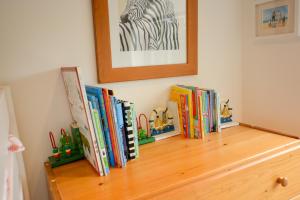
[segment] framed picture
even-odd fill
[[[266,36],[282,34],[293,33],[295,30],[295,0],[274,0],[265,3],[259,4],[256,5],[256,36]]]
[[[93,0],[93,10],[96,50],[96,54],[98,74],[98,81],[101,83],[126,81],[179,76],[188,75],[196,75],[198,72],[197,50],[198,42],[197,38],[198,16],[197,12],[198,8],[198,0],[98,0]]]

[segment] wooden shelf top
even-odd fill
[[[129,162],[125,168],[111,168],[110,174],[105,177],[99,177],[87,161],[83,160],[56,168],[52,169],[45,162],[50,188],[53,193],[66,199],[136,199],[144,197],[148,197],[176,188],[193,181],[205,180],[218,176],[246,163],[256,160],[261,157],[265,157],[275,153],[283,149],[294,145],[298,145],[300,141],[295,139],[245,127],[240,126],[235,128],[226,129],[220,134],[216,133],[208,136],[203,140],[186,139],[181,136],[175,137],[140,147],[140,158]]]

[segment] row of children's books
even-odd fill
[[[220,107],[220,99],[219,95],[215,90],[198,88],[199,87],[180,85],[176,85],[171,87],[170,100],[175,101],[178,103],[179,118],[181,131],[186,138],[204,138],[208,134],[214,132],[221,132],[221,125],[220,118],[221,120]]]
[[[127,162],[128,161],[139,157],[138,138],[135,107],[133,103],[121,100],[115,97],[112,90],[107,89],[94,86],[84,86],[80,80],[79,68],[75,67],[73,68],[62,68],[62,73],[73,119],[76,123],[72,128],[72,132],[76,129],[80,132],[85,156],[88,160],[101,176],[107,175],[110,171],[110,167],[125,167]]]
[[[127,161],[138,157],[138,143],[136,119],[134,104],[127,101],[123,101],[113,96],[113,91],[103,88],[89,86],[85,86],[89,107],[89,109],[98,146],[100,153],[100,157],[104,175],[109,174],[109,166],[114,167],[125,167]]]

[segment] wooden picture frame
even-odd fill
[[[93,14],[94,24],[96,56],[98,79],[99,83],[103,83],[127,81],[160,78],[181,76],[190,75],[198,75],[198,0],[186,0],[186,63],[182,64],[153,65],[149,66],[132,67],[113,68],[112,65],[111,38],[110,34],[109,5],[108,0],[93,0]]]
[[[290,34],[295,32],[295,0],[273,0],[262,3],[256,4],[256,37],[267,36],[271,36],[285,34]]]

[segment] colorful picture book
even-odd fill
[[[99,148],[98,147],[91,116],[89,111],[89,107],[85,90],[85,88],[81,82],[80,74],[79,72],[79,68],[75,67],[70,68],[62,68],[61,70],[64,83],[70,107],[71,113],[73,119],[77,124],[79,128],[81,135],[82,142],[83,144],[84,154],[86,158],[100,175],[103,175],[102,165],[101,165]]]
[[[97,138],[98,146],[100,150],[100,155],[102,167],[105,175],[108,175],[110,167],[125,167],[127,162],[138,157],[138,152],[137,129],[133,129],[136,125],[135,108],[133,103],[121,100],[115,97],[113,91],[108,89],[94,86],[85,86],[86,93],[90,107],[90,113],[95,116],[92,117],[95,131]],[[129,109],[125,106],[129,104]]]
[[[186,138],[204,138],[208,134],[212,132],[221,132],[220,115],[220,98],[218,93],[214,90],[198,88],[193,86],[176,85],[171,87],[170,96],[170,101],[176,101],[178,105],[179,117],[179,124],[181,132]]]
[[[62,68],[62,73],[72,116],[78,127],[82,138],[85,156],[91,164],[101,176],[109,175],[110,167],[125,167],[128,161],[137,158],[139,154],[137,133],[137,129],[134,104],[130,102],[120,100],[115,97],[112,90],[93,86],[84,86],[80,81],[79,72],[77,67],[71,68]]]

